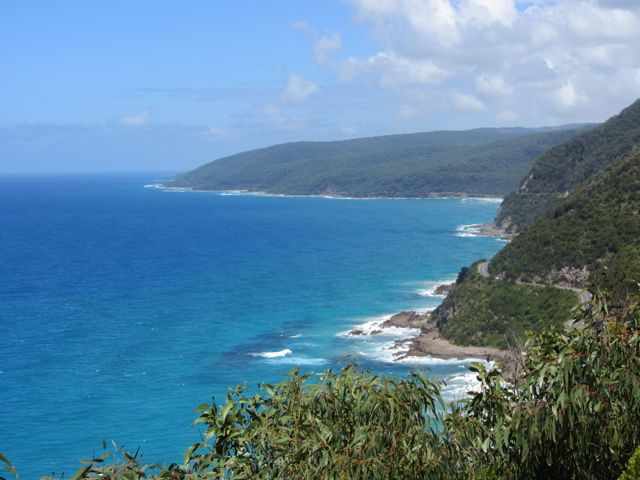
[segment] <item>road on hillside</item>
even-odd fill
[[[564,287],[557,285],[553,285],[557,288],[567,289],[575,291],[579,293],[579,297],[581,304],[587,304],[592,300],[592,296],[589,292],[585,291],[581,291],[575,288],[569,287]],[[484,261],[477,264],[477,269],[480,275],[485,278],[489,278],[490,274],[488,268],[489,262]],[[524,285],[529,285],[535,287],[543,287],[544,284],[527,283],[521,282],[515,282]]]
[[[485,278],[488,278],[489,276],[488,266],[489,262],[484,261],[486,262],[482,262],[478,263],[477,267],[479,274]]]

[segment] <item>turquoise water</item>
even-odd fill
[[[397,338],[388,333],[380,337],[349,338],[339,335],[353,326],[403,309],[432,309],[442,299],[424,294],[438,282],[454,278],[459,268],[477,259],[491,257],[503,244],[495,239],[460,235],[457,226],[491,221],[499,203],[475,200],[349,200],[220,195],[143,188],[168,177],[156,174],[121,175],[23,176],[0,177],[0,314],[0,450],[12,459],[25,479],[53,472],[74,472],[78,461],[100,450],[101,438],[114,439],[134,450],[139,446],[148,462],[175,462],[198,433],[190,427],[194,407],[226,392],[228,387],[245,381],[251,389],[261,382],[276,381],[295,364],[312,371],[339,366],[347,355],[355,355],[361,365],[377,371],[404,374],[412,363],[390,364],[391,351],[385,349]],[[460,395],[469,380],[464,364],[426,362],[435,378],[454,376],[447,395]]]

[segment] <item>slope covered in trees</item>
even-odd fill
[[[628,278],[640,278],[640,150],[635,150],[577,188],[539,221],[517,236],[490,261],[488,267],[489,277],[485,278],[478,274],[474,264],[466,275],[461,275],[445,300],[433,313],[443,336],[457,343],[479,345],[495,345],[503,347],[512,334],[521,335],[526,330],[538,331],[553,325],[559,326],[568,319],[578,300],[578,294],[572,290],[595,284],[626,293],[629,289]]]
[[[517,237],[493,258],[488,267],[492,275],[500,275],[508,279],[530,281],[552,281],[555,272],[569,268],[574,270],[586,267],[587,271],[596,272],[606,268],[607,264],[616,256],[618,262],[624,261],[621,256],[634,256],[640,248],[640,150],[635,150],[603,172],[584,183],[552,209],[539,221]]]
[[[621,296],[635,288],[627,279],[640,277],[640,151],[635,142],[640,141],[640,100],[600,127],[584,133],[542,155],[523,184],[523,192],[506,199],[500,214],[515,208],[516,213],[508,216],[513,227],[522,227],[521,220],[528,226],[488,262],[488,279],[474,273],[461,276],[443,303],[433,314],[444,337],[458,343],[503,345],[511,334],[521,335],[527,329],[536,331],[567,320],[578,298],[577,291],[588,286],[605,287]],[[510,198],[519,198],[517,205]],[[582,302],[588,299],[581,294]]]
[[[569,312],[578,305],[578,298],[574,291],[560,289],[547,285],[534,286],[526,284],[507,282],[494,278],[484,278],[477,270],[477,263],[464,270],[445,301],[432,313],[442,336],[459,345],[491,346],[506,349],[514,337],[522,339],[527,331],[540,331],[547,328],[561,328],[568,318]]]
[[[587,127],[570,126],[553,129],[479,129],[467,131],[448,131],[386,136],[329,142],[300,142],[277,145],[241,153],[214,161],[177,177],[169,182],[168,186],[192,188],[198,190],[243,190],[282,194],[322,195],[326,194],[359,197],[424,197],[434,193],[452,193],[504,195],[516,188],[519,180],[530,168],[534,159],[549,148],[570,138]]]
[[[496,218],[496,224],[510,232],[519,232],[543,218],[546,212],[554,207],[563,196],[587,180],[605,169],[621,157],[640,145],[640,100],[637,101],[600,126],[580,134],[562,144],[555,146],[536,160],[530,172],[524,177],[518,191],[507,196]]]

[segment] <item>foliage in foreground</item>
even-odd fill
[[[257,395],[246,397],[242,387],[229,394],[224,405],[206,404],[199,407],[196,423],[204,426],[200,440],[186,450],[183,464],[165,468],[141,465],[136,456],[119,450],[111,464],[104,466],[106,457],[88,461],[75,478],[113,479],[300,478],[557,479],[598,479],[633,478],[639,460],[631,455],[640,443],[640,300],[636,293],[622,305],[597,302],[584,316],[591,326],[580,330],[541,333],[529,339],[525,369],[514,385],[505,381],[500,370],[476,363],[472,368],[481,384],[479,389],[457,404],[444,405],[440,396],[440,385],[419,372],[412,372],[405,380],[377,375],[348,366],[339,372],[328,371],[316,376],[292,372],[287,380],[276,385],[264,385]]]

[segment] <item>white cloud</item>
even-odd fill
[[[119,121],[123,125],[133,127],[142,126],[148,123],[148,121],[153,111],[149,108],[143,110],[128,116],[121,117]]]
[[[446,72],[432,61],[426,60],[416,60],[385,52],[379,52],[362,60],[351,56],[337,66],[342,78],[350,81],[359,76],[373,74],[378,78],[381,86],[387,88],[394,88],[409,85],[433,85],[438,83],[446,76]]]
[[[289,77],[287,84],[281,95],[281,99],[286,102],[291,103],[301,102],[302,101],[319,91],[317,84],[298,75],[294,74]]]
[[[328,64],[344,80],[350,82],[373,80],[383,89],[396,93],[399,112],[407,103],[407,87],[429,99],[449,99],[438,106],[443,111],[460,110],[485,111],[489,122],[510,122],[517,117],[529,125],[557,122],[602,120],[635,99],[638,89],[628,87],[635,84],[635,72],[640,70],[640,0],[346,0],[354,8],[356,20],[369,28],[378,53],[367,56],[349,56],[342,61]],[[469,93],[450,93],[468,91],[470,85],[475,86],[477,97]]]
[[[316,60],[320,63],[326,62],[330,55],[338,51],[342,48],[342,41],[340,33],[336,32],[332,32],[330,35],[321,37],[315,42],[314,49]]]
[[[501,110],[495,115],[496,121],[500,124],[514,124],[519,118],[517,113],[510,110]]]
[[[596,5],[591,2],[580,2],[575,7],[567,10],[568,25],[571,30],[582,37],[591,38],[611,39],[616,40],[637,38],[640,22],[636,14],[628,10],[613,8],[603,8]]]
[[[459,7],[460,21],[463,23],[471,23],[485,27],[497,23],[503,26],[511,28],[517,19],[517,10],[513,0],[462,0]]]
[[[455,107],[460,110],[471,111],[481,111],[485,110],[485,106],[482,101],[481,101],[472,95],[456,92],[452,94],[452,97]]]
[[[487,95],[494,96],[502,96],[509,95],[514,91],[506,82],[502,75],[483,74],[476,78],[476,88],[481,92]]]
[[[403,104],[398,108],[397,113],[398,117],[405,119],[410,119],[416,117],[421,113],[421,109],[414,105],[407,104]]]
[[[559,105],[562,107],[567,108],[573,107],[578,104],[587,101],[586,97],[577,91],[574,84],[570,79],[559,88],[555,92],[555,96]]]

